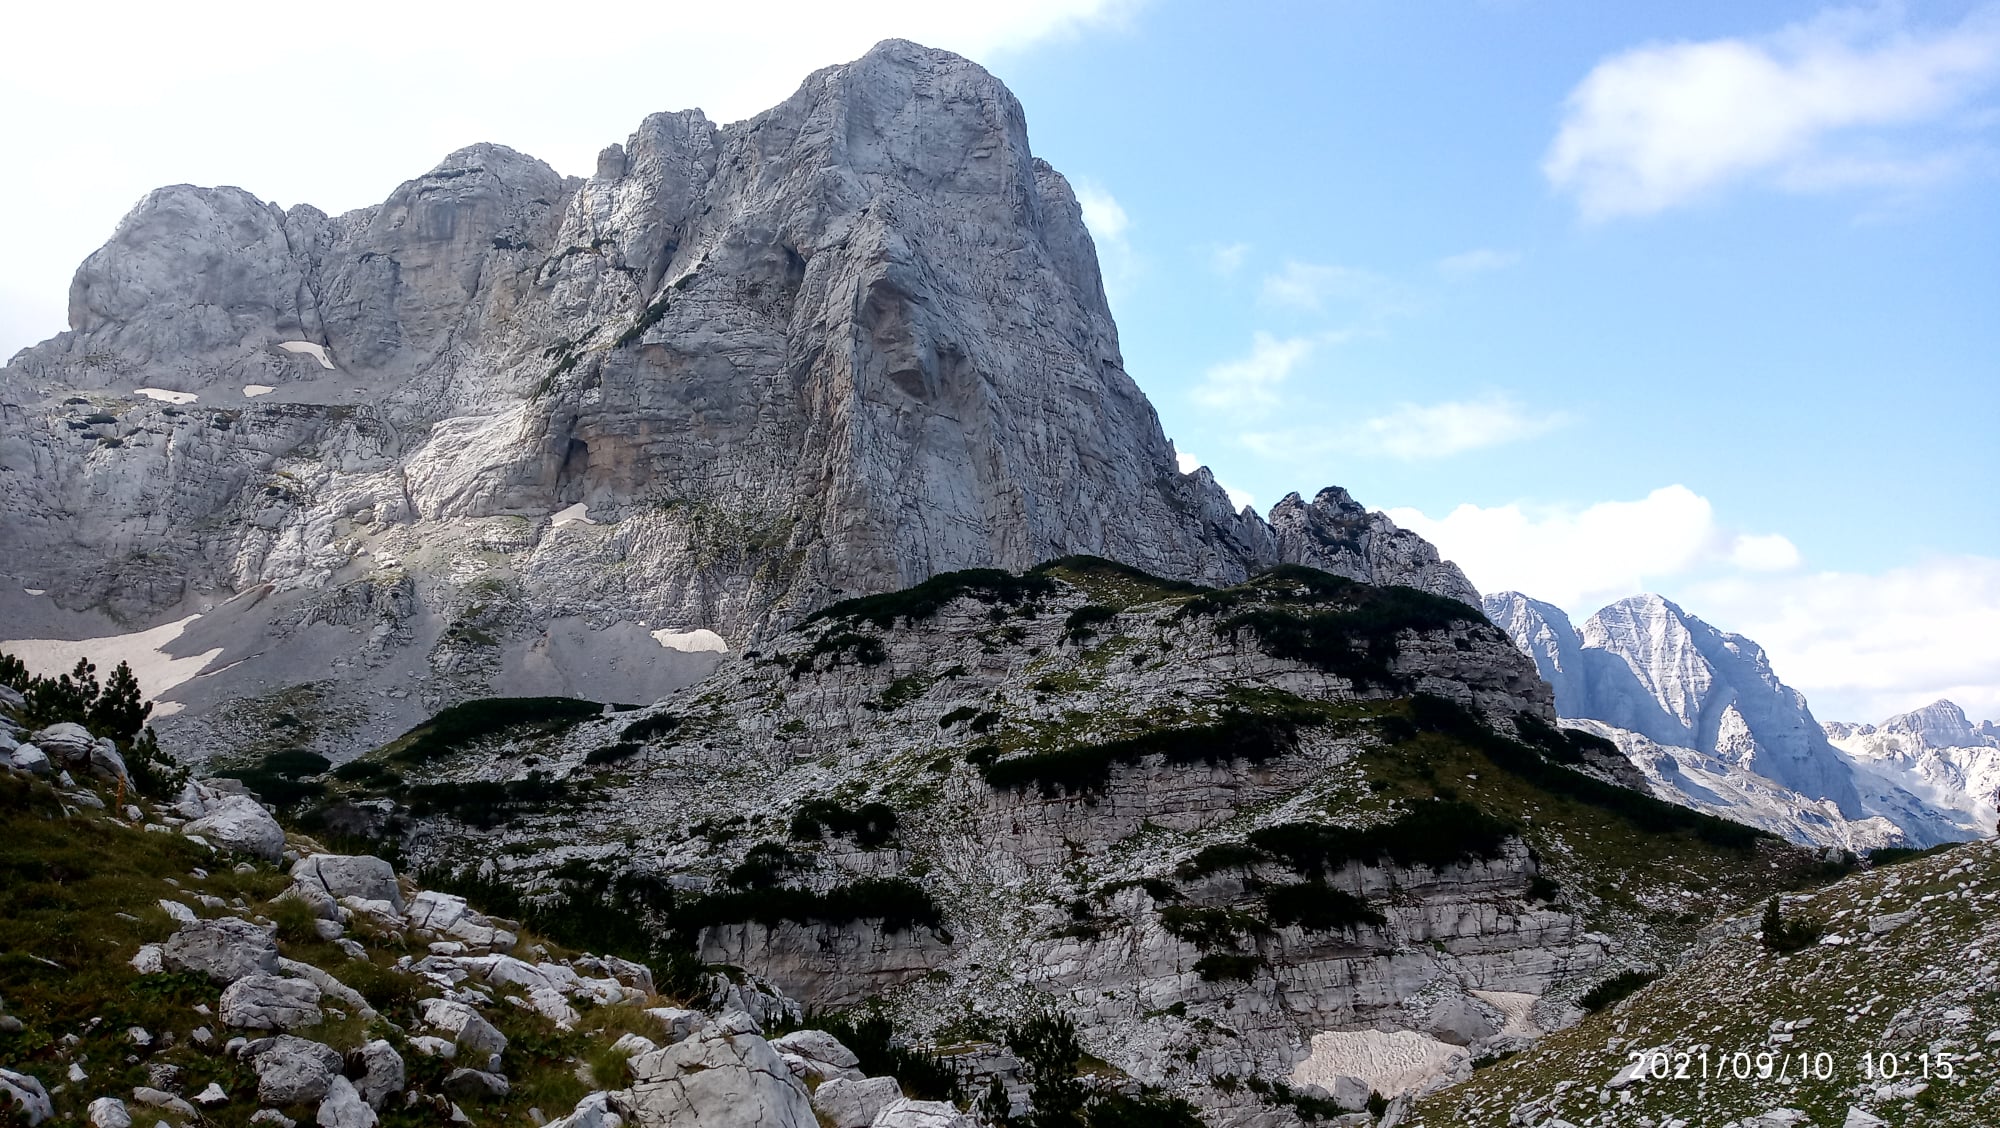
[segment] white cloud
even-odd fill
[[[1216,273],[1225,277],[1233,276],[1243,265],[1251,248],[1248,243],[1236,242],[1212,248],[1210,261],[1211,267]]]
[[[1521,257],[1518,253],[1487,248],[1479,248],[1444,258],[1437,263],[1439,272],[1449,278],[1463,278],[1478,274],[1504,269],[1519,262]]]
[[[1650,214],[1694,200],[1732,182],[1759,177],[1797,191],[1861,183],[1908,183],[1948,172],[1937,155],[1865,156],[1846,151],[1858,130],[1904,126],[1939,118],[2000,75],[2000,9],[1987,5],[1950,30],[1916,32],[1888,25],[1899,8],[1872,13],[1835,12],[1768,37],[1647,45],[1600,61],[1567,98],[1565,119],[1542,164],[1550,184],[1573,195],[1587,220]]]
[[[1079,178],[1073,187],[1085,222],[1097,242],[1122,240],[1130,225],[1129,217],[1117,200],[1110,192],[1088,178]]]
[[[627,137],[649,112],[698,106],[720,122],[748,117],[789,96],[813,70],[857,57],[880,39],[900,36],[1001,65],[1007,52],[1125,22],[1140,6],[1132,0],[1032,0],[986,5],[887,0],[856,7],[792,0],[662,6],[640,0],[607,0],[590,8],[591,27],[609,32],[538,54],[530,48],[549,18],[546,4],[351,0],[333,17],[274,21],[269,4],[230,0],[185,4],[108,0],[97,4],[14,4],[0,20],[9,51],[0,79],[0,144],[11,174],[0,178],[0,216],[11,216],[0,280],[8,315],[0,320],[0,357],[64,327],[69,276],[147,190],[171,183],[233,184],[286,205],[307,201],[334,213],[379,202],[400,182],[420,174],[454,149],[483,140],[503,143],[544,159],[565,174],[588,174],[600,147]],[[299,90],[302,84],[340,96],[316,99],[303,116],[298,97],[245,97],[243,92]],[[588,83],[588,98],[559,96],[571,81]],[[88,56],[90,81],[77,80],[80,53]]]
[[[1768,651],[1779,677],[1805,693],[1816,716],[1823,720],[1876,721],[1944,697],[1953,700],[1975,718],[2000,719],[2000,584],[2000,558],[1963,555],[1937,557],[1873,574],[1832,572],[1784,577],[1737,575],[1697,584],[1676,595],[1677,601],[1709,622],[1756,640]]]
[[[1262,297],[1266,302],[1319,312],[1329,302],[1353,302],[1380,298],[1384,287],[1383,281],[1371,272],[1343,266],[1305,263],[1294,260],[1286,262],[1279,272],[1266,276],[1262,283]]]
[[[1431,540],[1445,556],[1457,561],[1480,591],[1517,590],[1577,612],[1592,610],[1604,601],[1653,588],[1662,580],[1682,575],[1730,548],[1707,499],[1678,484],[1656,489],[1641,500],[1600,502],[1583,508],[1461,505],[1439,519],[1409,508],[1388,510],[1391,519]]]
[[[1475,400],[1451,401],[1428,405],[1402,404],[1382,414],[1347,424],[1330,427],[1302,427],[1243,435],[1244,444],[1263,456],[1277,458],[1323,457],[1330,454],[1415,460],[1446,457],[1478,449],[1531,438],[1562,426],[1569,420],[1562,413],[1532,414],[1505,396],[1490,396]]]
[[[1451,401],[1429,405],[1403,404],[1384,415],[1368,419],[1355,430],[1352,440],[1359,453],[1384,455],[1407,460],[1442,457],[1538,436],[1562,425],[1567,419],[1559,414],[1534,415],[1526,412],[1507,397],[1494,396],[1472,401]]]
[[[1311,354],[1316,342],[1310,337],[1277,338],[1261,331],[1254,334],[1250,355],[1211,366],[1191,394],[1195,402],[1203,406],[1244,416],[1261,414],[1279,404],[1278,390],[1298,364]]]
[[[1802,560],[1800,552],[1790,540],[1781,534],[1738,535],[1729,549],[1728,558],[1733,565],[1751,571],[1763,572],[1784,571],[1798,567]]]
[[[1711,502],[1683,486],[1672,484],[1635,501],[1609,501],[1582,507],[1460,506],[1439,519],[1407,507],[1387,510],[1393,521],[1428,538],[1484,592],[1516,590],[1561,606],[1578,622],[1613,600],[1645,591],[1661,593],[1720,629],[1744,635],[1766,648],[1778,677],[1804,693],[1818,718],[1872,722],[1946,697],[1977,718],[2000,716],[2000,559],[1967,555],[1938,557],[1872,574],[1801,571],[1799,550],[1783,535],[1734,533],[1718,523]]]

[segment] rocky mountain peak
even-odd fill
[[[1883,733],[1913,737],[1923,746],[1936,749],[1973,747],[1982,744],[2000,745],[1992,721],[1974,725],[1959,706],[1948,700],[1942,699],[1919,709],[1887,718],[1876,729]]]
[[[828,602],[970,567],[1023,568],[1074,552],[1107,557],[1171,578],[1224,585],[1287,562],[1477,603],[1477,591],[1426,542],[1335,489],[1281,503],[1270,522],[1234,508],[1210,474],[1182,474],[1147,397],[1124,368],[1092,241],[1068,182],[1032,153],[1021,105],[992,74],[957,55],[891,40],[853,62],[817,71],[777,107],[725,126],[694,110],[652,114],[580,179],[499,144],[467,146],[370,207],[333,217],[304,204],[284,211],[240,189],[168,188],[149,196],[79,271],[72,328],[0,368],[0,532],[1,612],[55,634],[117,635],[210,609],[183,644],[218,650],[217,667],[306,632],[323,634],[292,669],[237,670],[201,689],[219,702],[302,682],[365,683],[370,716],[394,700],[395,724],[470,693],[560,691],[618,668],[631,695],[666,692],[648,636],[708,632],[738,648],[771,636]]]

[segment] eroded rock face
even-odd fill
[[[233,696],[305,683],[334,685],[360,726],[407,727],[396,703],[414,694],[426,711],[476,693],[580,692],[643,702],[706,674],[714,658],[664,638],[706,629],[740,650],[840,595],[895,589],[954,568],[1026,566],[1071,552],[1104,555],[1171,577],[1226,583],[1285,560],[1471,600],[1464,577],[1422,541],[1335,490],[1281,503],[1269,522],[1233,508],[1206,470],[1183,474],[1147,400],[1124,367],[1091,241],[1069,183],[1030,151],[1021,106],[985,69],[954,55],[895,40],[812,76],[786,102],[748,121],[719,127],[695,111],[653,114],[584,181],[495,144],[462,149],[376,206],[333,218],[302,204],[285,212],[236,189],[164,188],[147,197],[77,273],[70,331],[22,353],[0,373],[0,567],[67,610],[90,609],[137,627],[196,603],[221,604],[202,625],[230,660],[256,650],[261,662],[181,692],[192,708],[162,728],[172,750],[196,757],[258,719],[217,710]],[[136,396],[140,387],[198,396],[185,405]]]

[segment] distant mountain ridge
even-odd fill
[[[1684,804],[1751,823],[1801,841],[1859,849],[1905,842],[1927,844],[1975,836],[1993,825],[1976,807],[1939,801],[1937,795],[1962,776],[1933,755],[1936,782],[1911,779],[1901,761],[1886,756],[1858,765],[1814,718],[1803,695],[1780,680],[1763,648],[1744,636],[1720,630],[1658,595],[1642,594],[1611,602],[1577,629],[1560,608],[1514,591],[1485,596],[1483,609],[1535,662],[1556,693],[1558,716],[1613,740],[1647,775],[1657,792]],[[1916,721],[1955,734],[1972,731],[1963,718],[1941,714]]]
[[[1971,722],[1961,708],[1949,700],[1940,700],[1919,709],[1889,717],[1876,725],[1830,722],[1824,726],[1830,742],[1847,754],[1859,770],[1896,782],[1933,805],[1952,811],[1991,830],[2000,814],[2000,726],[1991,721]]]

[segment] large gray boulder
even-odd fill
[[[403,1059],[388,1041],[377,1039],[366,1043],[357,1054],[363,1075],[355,1083],[355,1088],[365,1102],[374,1109],[380,1110],[391,1096],[402,1091],[406,1083],[406,1073]]]
[[[426,1024],[448,1034],[458,1047],[484,1054],[505,1053],[507,1038],[472,1007],[467,1004],[453,1000],[434,998],[423,1000],[419,1005],[419,1013]]]
[[[544,1128],[622,1128],[624,1120],[612,1107],[611,1094],[604,1092],[594,1092],[582,1098],[570,1113],[549,1122]]]
[[[49,777],[53,776],[57,769],[47,754],[32,743],[20,745],[13,749],[10,755],[11,766],[17,771],[38,776]]]
[[[360,1095],[356,1086],[345,1077],[337,1075],[330,1080],[327,1092],[317,1111],[316,1124],[321,1128],[373,1128],[379,1122],[375,1111]]]
[[[399,914],[406,907],[391,864],[377,857],[324,854],[314,854],[300,859],[291,869],[293,879],[305,892],[323,894],[335,901],[351,896],[365,900],[389,902]]]
[[[796,1056],[806,1064],[809,1080],[822,1081],[833,1079],[857,1079],[863,1076],[857,1056],[829,1033],[817,1030],[800,1030],[770,1040],[772,1045],[782,1055]]]
[[[706,1128],[818,1128],[805,1084],[792,1074],[772,1045],[754,1033],[725,1033],[722,1027],[710,1027],[683,1041],[633,1059],[629,1106],[632,1123],[640,1128],[673,1128],[696,1123]]]
[[[0,1067],[0,1108],[10,1104],[14,1113],[31,1126],[40,1124],[52,1118],[54,1111],[50,1096],[39,1080],[29,1075]]]
[[[279,1035],[253,1058],[258,1081],[257,1098],[264,1104],[281,1105],[317,1101],[325,1096],[333,1079],[341,1073],[341,1056],[336,1050],[320,1043],[288,1035]]]
[[[161,951],[162,962],[167,969],[198,972],[221,984],[230,984],[247,976],[277,972],[279,958],[275,937],[263,928],[239,918],[227,917],[187,924],[166,941]]]
[[[950,1103],[938,1101],[923,1101],[900,1098],[885,1105],[878,1113],[871,1128],[978,1128],[977,1123]]]
[[[63,768],[75,771],[83,771],[89,769],[91,754],[98,740],[84,726],[70,722],[62,722],[44,728],[34,733],[31,742],[46,753]]]
[[[893,1076],[857,1079],[832,1079],[821,1084],[812,1092],[811,1103],[823,1122],[830,1128],[870,1128],[883,1108],[903,1097],[899,1084]]]
[[[92,1128],[132,1128],[133,1121],[125,1102],[116,1097],[98,1097],[91,1101],[85,1110]]]
[[[318,1024],[325,1018],[319,1006],[322,994],[318,986],[308,981],[256,973],[237,980],[223,990],[218,1011],[219,1018],[226,1025],[243,1029],[286,1030]]]
[[[252,797],[222,794],[209,805],[206,813],[181,827],[183,834],[200,837],[226,850],[247,854],[268,861],[276,862],[283,854],[285,841],[283,829],[269,812]]]

